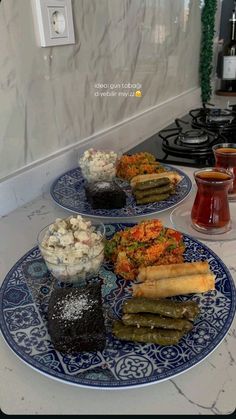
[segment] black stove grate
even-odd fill
[[[162,163],[173,165],[179,165],[200,168],[214,166],[215,162],[212,146],[222,142],[236,142],[236,105],[231,106],[232,109],[225,112],[215,107],[212,109],[203,104],[202,108],[192,110],[181,119],[177,119],[170,125],[164,129],[150,137],[129,151],[132,153],[143,151],[148,151],[156,156],[157,160]],[[225,119],[220,121],[218,117],[227,117],[228,121]]]
[[[215,132],[223,136],[227,141],[232,142],[236,139],[236,105],[231,105],[231,109],[221,109],[214,106],[210,108],[203,104],[203,108],[194,109],[189,112],[190,117],[191,116],[192,120],[191,124],[193,128],[200,129],[205,129],[212,132]]]
[[[181,158],[185,157],[191,160],[195,161],[202,160],[202,164],[207,161],[212,159],[213,154],[212,150],[212,146],[217,143],[219,143],[219,134],[205,130],[193,129],[184,129],[183,124],[188,125],[185,121],[179,120],[175,120],[176,128],[168,128],[163,130],[159,132],[159,136],[162,140],[162,149],[165,154],[165,158],[169,160],[169,156],[173,156]]]

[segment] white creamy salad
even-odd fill
[[[116,173],[116,163],[118,155],[113,151],[101,151],[90,148],[84,152],[83,156],[79,159],[79,163],[83,176],[89,181],[96,181],[111,180],[115,177]]]
[[[102,232],[95,228],[90,221],[85,220],[79,215],[63,219],[59,218],[52,224],[48,228],[42,239],[41,243],[39,244],[41,252],[49,269],[56,278],[62,281],[66,281],[75,282],[79,279],[85,279],[94,275],[97,273],[104,259],[104,249],[103,236]]]

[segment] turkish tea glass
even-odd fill
[[[206,169],[200,169],[194,172],[194,176],[197,187],[197,191],[191,213],[192,225],[194,229],[207,234],[218,234],[228,232],[231,228],[230,212],[228,198],[228,190],[232,187],[233,179],[233,175],[225,169],[213,168],[208,168]]]
[[[214,153],[215,159],[215,167],[220,168],[224,168],[231,172],[234,177],[234,179],[231,187],[229,188],[228,195],[229,200],[236,200],[236,144],[234,143],[221,143],[212,147]]]

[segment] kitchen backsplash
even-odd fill
[[[1,179],[32,163],[51,156],[55,153],[88,137],[121,122],[199,85],[198,65],[199,61],[201,0],[72,0],[76,41],[75,45],[41,48],[36,45],[30,0],[2,0],[0,7],[0,178]]]

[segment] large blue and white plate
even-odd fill
[[[84,187],[84,182],[85,182],[79,167],[73,169],[63,174],[55,180],[51,187],[50,192],[54,201],[62,207],[73,212],[83,215],[94,217],[106,217],[112,219],[124,219],[149,215],[167,210],[182,202],[189,194],[192,187],[192,183],[189,177],[181,170],[168,165],[161,165],[167,170],[173,170],[177,172],[181,175],[182,179],[176,187],[176,193],[165,200],[153,203],[142,205],[136,205],[135,199],[132,192],[129,182],[116,178],[117,183],[122,187],[126,194],[126,207],[119,209],[93,209],[86,198]]]
[[[221,342],[229,329],[235,313],[235,288],[233,280],[227,268],[214,252],[204,245],[189,236],[184,235],[184,241],[186,245],[185,261],[207,260],[216,277],[216,290],[202,294],[194,294],[174,298],[178,300],[195,300],[200,306],[200,314],[196,320],[193,329],[180,340],[179,344],[170,346],[161,346],[154,344],[144,344],[118,340],[111,335],[111,326],[113,319],[120,318],[123,301],[131,297],[131,282],[122,280],[113,273],[111,264],[103,264],[98,277],[92,281],[102,281],[103,304],[107,331],[107,343],[104,352],[83,352],[76,355],[66,355],[54,350],[47,328],[47,310],[50,294],[56,285],[49,273],[40,255],[38,247],[33,248],[16,263],[7,275],[0,290],[0,325],[4,338],[12,350],[25,362],[39,372],[47,376],[73,385],[103,389],[115,389],[139,387],[156,383],[169,379],[188,370],[206,358]],[[115,232],[124,228],[128,224],[107,224],[106,229],[108,238],[112,237]]]

